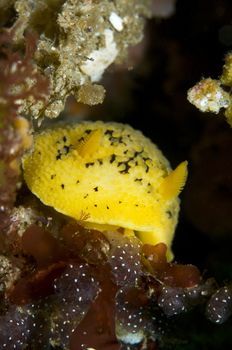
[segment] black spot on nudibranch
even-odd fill
[[[139,155],[143,153],[144,150],[143,149],[140,151],[135,151],[133,158],[135,158]]]
[[[110,162],[111,164],[115,161],[116,157],[115,153],[114,155],[113,153],[110,158]]]
[[[88,129],[86,129],[85,132],[86,134],[90,134],[92,130]]]
[[[97,159],[97,160],[99,163],[99,165],[102,165],[103,163],[102,159]]]
[[[88,162],[90,163],[85,163],[85,167],[88,168],[91,166],[92,166],[96,163],[92,162]]]
[[[151,160],[151,158],[147,157],[142,157],[143,160],[145,164],[146,168],[145,172],[148,173],[150,168],[146,162],[148,160],[152,161]]]
[[[133,181],[138,182],[142,182],[143,179],[141,178],[137,178]]]
[[[107,129],[104,134],[107,135],[109,135],[111,138],[113,134],[113,130]]]
[[[129,169],[132,167],[127,163],[131,160],[129,160],[125,162],[120,162],[118,163],[118,167],[122,165],[122,164],[126,166],[125,167],[124,169],[119,171],[119,173],[124,174],[125,174],[129,173]]]
[[[56,174],[52,174],[50,178],[53,179],[55,178]]]
[[[169,219],[172,218],[172,212],[169,210],[167,210],[166,213]]]
[[[97,207],[97,204],[94,204],[94,207]]]
[[[63,136],[63,142],[65,143],[67,140],[66,136]]]
[[[122,144],[126,145],[124,141],[123,142],[123,137],[121,136],[117,138],[116,138],[118,142],[118,143],[122,143]]]
[[[58,149],[57,151],[56,160],[61,160],[61,155],[62,157],[61,151]]]
[[[86,199],[88,196],[88,194],[87,194],[82,198]]]
[[[65,187],[65,185],[63,184],[61,184],[61,188],[64,189]]]
[[[117,137],[113,136],[114,131],[110,129],[109,129],[107,130],[106,130],[104,134],[107,136],[108,136],[109,141],[111,141],[110,145],[111,143],[112,147],[116,142],[119,143],[126,145],[126,144],[123,139],[123,136],[119,136]]]
[[[62,158],[62,156],[64,156],[68,154],[72,146],[71,143],[68,147],[68,145],[64,145],[62,149],[58,149],[57,151],[56,160],[61,160]]]
[[[92,189],[96,192],[98,192],[98,186],[97,186]]]
[[[108,209],[109,209],[109,206],[105,207]]]
[[[78,180],[77,179],[76,184],[79,184],[80,182],[80,180]]]
[[[65,154],[68,154],[70,150],[70,146],[65,145],[63,148]]]

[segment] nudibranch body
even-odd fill
[[[168,161],[157,147],[139,131],[135,130],[129,126],[117,123],[107,123],[99,122],[85,122],[73,125],[59,127],[42,132],[34,137],[34,148],[23,157],[23,164],[25,181],[32,192],[45,204],[53,207],[58,211],[77,220],[82,220],[85,226],[102,230],[124,228],[126,233],[134,232],[144,243],[155,244],[163,242],[169,247],[169,257],[171,256],[170,249],[173,236],[178,217],[179,207],[178,195],[184,185],[187,174],[187,162],[181,163],[173,172]]]

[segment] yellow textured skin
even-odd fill
[[[172,172],[169,163],[158,148],[139,131],[134,130],[131,126],[115,123],[105,123],[100,122],[86,122],[74,125],[65,126],[45,131],[35,136],[33,149],[23,157],[24,178],[29,188],[45,204],[53,207],[58,211],[77,220],[82,220],[86,226],[96,228],[101,230],[123,228],[135,231],[136,235],[145,243],[153,244],[164,242],[170,248],[178,217],[179,205],[178,195],[185,182],[187,171],[187,162],[183,162]]]

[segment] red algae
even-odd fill
[[[166,253],[167,247],[162,243],[153,246],[149,245],[145,245],[142,247],[143,261],[144,265],[150,272],[154,276],[163,284],[173,287],[190,288],[198,285],[201,281],[201,275],[199,271],[196,266],[192,265],[185,265],[174,263],[168,263],[166,259]]]
[[[108,241],[104,235],[100,232],[95,230],[91,230],[87,229],[80,225],[74,222],[65,225],[62,229],[60,235],[60,239],[64,246],[69,252],[69,256],[80,257],[86,261],[91,264],[95,264],[104,263],[107,259],[107,254],[109,250],[110,246]]]
[[[166,254],[167,250],[167,246],[163,243],[158,243],[160,244],[154,245],[144,244],[142,247],[142,253],[146,259],[147,260],[152,264],[159,263],[166,263],[167,261]]]
[[[28,227],[24,233],[22,237],[22,247],[23,253],[32,256],[36,260],[37,268],[42,268],[58,261],[64,256],[65,252],[63,248],[57,239],[52,236],[49,231],[45,230],[45,229],[34,224]]]
[[[27,35],[25,41],[26,47],[24,56],[15,50],[13,41],[14,31],[5,31],[0,34],[0,50],[1,54],[0,61],[0,89],[1,93],[0,110],[0,117],[1,121],[0,130],[0,202],[1,212],[7,214],[8,208],[12,208],[15,201],[17,185],[19,181],[20,169],[19,165],[25,144],[26,135],[30,125],[25,120],[24,127],[19,121],[19,110],[24,98],[32,96],[37,100],[46,100],[46,95],[48,92],[48,82],[46,78],[36,71],[32,59],[34,53],[36,48],[36,36],[32,34]],[[28,79],[34,82],[32,85],[28,84]],[[22,132],[22,127],[25,130]]]
[[[163,271],[160,273],[158,278],[166,285],[174,287],[190,288],[199,285],[201,278],[200,272],[195,266],[191,265],[172,264],[168,264],[167,268]]]
[[[10,302],[14,304],[21,305],[27,304],[46,296],[54,292],[53,284],[56,277],[59,276],[64,269],[68,263],[61,262],[49,266],[45,269],[40,269],[21,277],[10,290],[7,291],[7,295]]]

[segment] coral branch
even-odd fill
[[[222,74],[219,80],[209,78],[203,79],[188,91],[188,98],[189,102],[196,106],[200,111],[205,112],[210,112],[218,114],[221,109],[225,109],[224,113],[228,123],[232,126],[232,96],[231,92],[232,82],[232,54],[228,53],[226,56]]]

